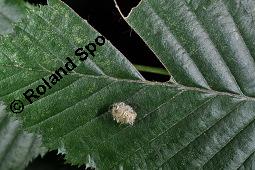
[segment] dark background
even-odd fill
[[[163,68],[163,66],[156,57],[153,53],[145,44],[142,40],[129,26],[122,17],[119,12],[115,6],[114,0],[62,0],[67,4],[83,18],[87,20],[92,26],[109,40],[119,50],[132,62],[130,63],[136,64],[156,67]],[[48,153],[42,158],[38,158],[33,161],[27,168],[27,170],[71,170],[84,169],[85,166],[80,167],[74,166],[69,165],[71,164],[65,164],[64,160],[64,156],[57,154],[57,151],[53,151]],[[124,16],[127,16],[131,9],[137,5],[140,0],[116,0]],[[141,72],[144,77],[148,80],[155,81],[160,81],[164,82],[169,80],[169,76],[156,75],[149,73]],[[35,5],[41,4],[42,5],[47,5],[47,0],[26,0]]]

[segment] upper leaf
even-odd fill
[[[250,84],[246,85],[237,81],[228,64],[221,56],[220,50],[213,46],[214,38],[217,34],[210,33],[198,22],[196,13],[191,10],[192,5],[180,0],[143,1],[130,15],[127,19],[151,47],[172,74],[176,81],[183,84],[158,83],[145,81],[128,60],[107,41],[104,46],[98,47],[94,57],[90,57],[84,62],[80,62],[74,52],[77,48],[82,47],[93,41],[100,34],[79,17],[65,5],[57,0],[50,0],[49,5],[30,10],[26,19],[15,27],[16,35],[8,35],[1,39],[0,44],[0,96],[6,103],[10,103],[14,99],[23,100],[26,106],[24,112],[18,115],[22,119],[27,130],[42,134],[44,145],[51,149],[59,149],[59,152],[66,154],[66,159],[73,164],[82,164],[86,163],[99,169],[154,169],[162,167],[164,169],[186,169],[193,168],[218,169],[228,168],[235,169],[243,165],[248,166],[252,164],[255,147],[255,102],[251,84],[254,80],[251,74],[247,73],[246,78],[250,76]],[[23,94],[27,89],[34,89],[39,85],[43,84],[42,78],[48,79],[56,70],[67,62],[66,57],[71,58],[78,67],[73,71],[64,76],[60,81],[32,104],[25,102]],[[133,126],[119,125],[114,121],[109,111],[111,105],[118,102],[124,102],[133,107],[137,114],[137,119]],[[248,55],[240,56],[250,59],[253,54],[247,52],[248,46],[236,47],[234,39],[226,42],[226,47]],[[240,64],[244,71],[247,67],[238,61],[233,67]],[[247,63],[248,70],[252,66]],[[177,24],[184,24],[183,28]],[[214,57],[220,60],[217,63]],[[231,31],[228,37],[232,37]]]
[[[174,1],[162,0],[158,1],[152,0],[143,0],[138,7],[134,9],[126,19],[129,23],[152,49],[169,71],[177,82],[189,86],[193,86],[200,87],[250,96],[255,96],[255,64],[254,60],[255,54],[254,46],[255,40],[255,2],[252,0],[243,1],[235,0],[212,0],[206,1],[194,0],[186,2],[185,0],[172,0]]]

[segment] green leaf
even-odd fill
[[[19,21],[24,16],[26,9],[25,4],[23,1],[19,0],[0,0],[0,35],[2,35],[13,32],[13,24]]]
[[[34,158],[38,156],[40,154],[44,154],[45,150],[45,148],[41,147],[41,137],[38,135],[33,134],[25,132],[20,129],[22,129],[19,121],[12,117],[5,111],[5,107],[1,101],[0,103],[0,169],[3,170],[19,170],[24,169],[27,164]]]
[[[77,48],[82,47],[93,41],[100,34],[65,5],[57,0],[50,0],[48,6],[33,9],[29,11],[26,19],[15,27],[16,34],[3,37],[0,42],[0,96],[6,103],[10,103],[15,99],[20,99],[25,103],[25,110],[17,116],[23,121],[26,130],[39,133],[43,136],[43,144],[51,150],[58,149],[60,153],[66,154],[67,161],[73,164],[85,164],[102,169],[196,169],[200,168],[209,169],[232,169],[252,167],[255,148],[255,122],[254,78],[253,69],[254,63],[248,41],[235,30],[240,29],[232,18],[238,18],[241,22],[245,14],[242,10],[237,12],[233,9],[236,16],[224,15],[219,12],[227,12],[220,8],[234,8],[232,3],[224,5],[222,1],[209,1],[206,6],[198,1],[187,2],[180,0],[166,1],[143,0],[132,12],[127,20],[141,36],[157,55],[175,79],[176,83],[160,83],[146,81],[129,61],[107,41],[105,45],[97,48],[95,55],[84,62],[80,62],[74,53]],[[57,69],[67,62],[66,57],[71,58],[78,67],[66,76],[31,105],[24,98],[23,93],[29,88],[34,89],[42,83],[41,77],[47,79]],[[133,126],[117,124],[113,119],[109,110],[112,105],[118,102],[124,102],[132,107],[137,113],[137,119]],[[253,40],[252,33],[246,32],[248,26],[242,26],[249,40]],[[220,20],[213,19],[214,15]],[[252,1],[246,1],[252,5]],[[208,24],[213,24],[213,28]]]
[[[254,61],[255,51],[255,22],[254,18],[255,14],[255,2],[252,0],[238,1],[240,0],[211,0],[207,1],[193,0],[188,3],[184,0],[176,0],[172,1],[162,0],[160,2],[153,0],[143,0],[139,6],[133,10],[126,19],[135,30],[144,40],[155,53],[166,67],[170,71],[177,82],[184,85],[199,87],[234,93],[242,95],[255,96],[255,65]]]

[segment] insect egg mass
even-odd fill
[[[133,109],[132,107],[128,105],[123,102],[119,102],[121,103],[117,103],[113,104],[111,112],[112,113],[113,119],[117,121],[117,123],[126,124],[128,124],[133,125],[135,120],[137,116],[137,114]]]

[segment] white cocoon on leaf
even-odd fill
[[[112,112],[113,119],[117,121],[119,123],[124,124],[128,124],[133,125],[135,120],[137,116],[137,114],[133,109],[132,107],[128,105],[123,102],[119,102],[121,103],[117,103],[113,104],[111,112]]]

